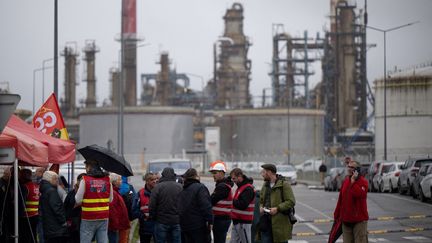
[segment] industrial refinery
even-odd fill
[[[81,50],[73,43],[65,43],[61,55],[64,59],[64,90],[59,99],[62,112],[71,137],[81,146],[92,144],[102,144],[122,154],[137,168],[145,161],[162,157],[194,156],[208,161],[214,158],[237,162],[255,161],[299,164],[309,159],[324,159],[351,156],[363,162],[387,158],[401,161],[411,156],[430,154],[432,150],[431,143],[432,105],[431,101],[432,69],[430,63],[392,72],[385,83],[381,77],[376,80],[367,80],[367,51],[375,45],[367,42],[368,11],[366,3],[361,6],[346,0],[330,0],[329,26],[321,32],[312,33],[306,29],[299,34],[287,32],[284,24],[273,24],[268,39],[272,43],[271,60],[266,60],[270,68],[267,81],[269,88],[263,89],[260,97],[252,96],[251,89],[255,81],[252,77],[252,67],[257,60],[251,60],[250,53],[255,47],[244,21],[248,17],[248,9],[241,2],[232,2],[219,19],[224,27],[218,30],[208,29],[221,34],[207,51],[212,53],[211,79],[202,79],[202,89],[191,88],[191,79],[196,78],[189,70],[183,70],[167,49],[161,51],[155,63],[159,66],[159,71],[152,73],[137,73],[137,47],[143,43],[143,38],[136,33],[138,23],[136,0],[125,0],[122,7],[121,34],[111,40],[120,42],[119,62],[103,72],[109,73],[109,80],[101,80],[96,77],[99,51],[98,40],[88,39]],[[98,82],[106,83],[109,88],[109,97],[96,97]],[[86,98],[78,101],[76,89],[78,82],[86,86]],[[391,139],[402,125],[405,129],[401,135],[411,142]],[[78,81],[76,68],[81,64],[85,70]],[[319,79],[318,84],[312,84],[312,78]],[[217,131],[216,136],[207,131]],[[319,75],[314,67],[320,67]]]

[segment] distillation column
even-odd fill
[[[96,107],[96,87],[95,66],[95,53],[99,51],[99,50],[96,46],[94,41],[86,41],[86,44],[83,50],[85,54],[84,61],[86,61],[87,65],[86,66],[86,78],[87,79],[83,80],[87,82],[87,97],[85,103],[87,108],[88,107]]]
[[[67,117],[74,117],[76,114],[76,75],[77,57],[79,55],[74,47],[70,46],[66,46],[62,52],[61,55],[65,57],[65,67],[64,98],[60,99],[61,103],[61,109],[63,114]]]
[[[236,108],[243,108],[251,106],[251,99],[249,91],[250,73],[251,62],[247,57],[248,49],[251,44],[243,32],[243,9],[242,5],[238,3],[234,3],[231,9],[228,9],[224,17],[225,23],[224,39],[221,43],[221,52],[216,61],[220,65],[217,71],[216,90],[217,92],[216,103],[217,107]]]

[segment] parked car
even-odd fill
[[[382,178],[384,173],[387,173],[392,164],[391,162],[382,162],[378,167],[377,173],[375,175],[372,179],[372,184],[369,186],[372,187],[371,191],[381,191],[380,189],[382,185]]]
[[[424,202],[428,199],[431,199],[432,197],[432,192],[431,194],[432,188],[432,166],[429,166],[429,170],[428,171],[420,183],[419,198],[422,202]]]
[[[368,182],[369,186],[368,190],[372,192],[376,192],[375,191],[373,187],[373,179],[376,174],[378,171],[380,164],[385,161],[373,161],[370,165],[368,171],[368,173],[366,178]]]
[[[314,172],[319,172],[319,167],[322,163],[322,160],[314,159],[309,159],[300,164],[295,166],[295,169],[299,172],[303,172],[303,173],[307,172],[311,172],[316,171]]]
[[[394,192],[396,191],[398,187],[397,185],[402,165],[403,167],[404,162],[392,162],[392,166],[389,169],[387,173],[383,174],[382,180],[382,184],[380,186],[380,191],[383,192],[389,191],[390,192]]]
[[[182,182],[182,178],[181,177],[188,169],[192,167],[191,162],[190,160],[186,159],[176,159],[170,158],[166,159],[158,159],[149,161],[147,167],[147,172],[159,173],[160,176],[164,168],[169,167],[173,168],[175,173],[177,177],[177,182]]]
[[[414,179],[417,175],[420,167],[424,164],[432,163],[432,159],[430,158],[408,158],[410,159],[406,160],[402,168],[399,179],[398,184],[398,190],[400,194],[406,194],[411,195],[413,191],[412,188]]]
[[[337,189],[337,177],[341,174],[344,169],[345,171],[345,167],[336,167],[334,168],[330,168],[332,169],[328,170],[327,174],[324,180],[324,189],[327,191],[336,191]]]
[[[428,173],[431,173],[430,169],[432,168],[432,164],[423,164],[420,168],[418,173],[413,182],[413,189],[412,194],[413,198],[418,198],[420,193],[420,184],[421,182]]]
[[[277,173],[283,176],[287,179],[290,180],[292,186],[297,184],[297,173],[295,169],[292,165],[278,165],[277,168]]]

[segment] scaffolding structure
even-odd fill
[[[272,88],[273,94],[272,98],[273,106],[280,107],[298,107],[311,108],[311,98],[309,88],[309,77],[314,74],[310,67],[313,62],[321,60],[324,39],[321,39],[318,33],[315,39],[308,37],[308,32],[304,31],[304,36],[299,38],[293,38],[288,34],[282,31],[283,25],[274,25],[273,46],[272,69],[270,73],[272,80]]]

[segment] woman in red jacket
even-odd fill
[[[347,167],[348,176],[345,178],[340,191],[336,208],[334,212],[334,219],[342,221],[343,243],[368,243],[367,230],[367,222],[369,218],[367,208],[367,200],[368,182],[363,176],[359,174],[360,164],[355,161],[350,161]]]
[[[121,176],[118,175],[111,172],[110,176],[110,180],[113,186],[113,199],[109,206],[109,214],[108,237],[110,243],[115,242],[123,242],[119,238],[119,232],[130,228],[130,223],[129,221],[127,208],[124,202],[122,197],[119,193],[119,187],[121,183]]]

